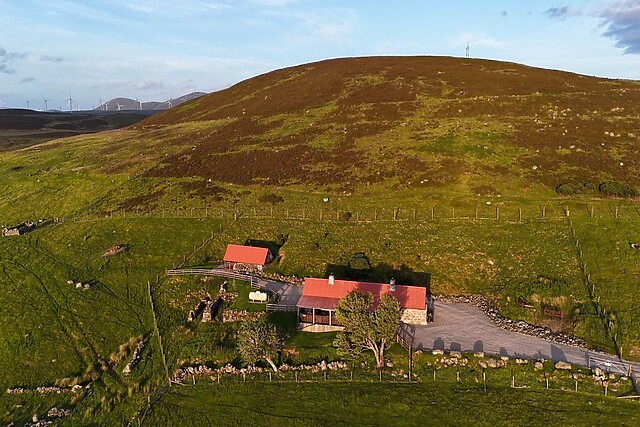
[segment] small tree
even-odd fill
[[[386,294],[381,296],[378,306],[375,310],[371,310],[373,299],[372,294],[352,291],[341,300],[336,308],[336,320],[345,327],[345,331],[339,333],[334,341],[334,345],[341,355],[354,358],[365,350],[371,350],[374,354],[377,368],[384,368],[384,351],[390,347],[393,341],[401,316],[400,304],[395,296]]]
[[[267,361],[274,371],[278,370],[272,359],[281,351],[284,341],[278,332],[275,326],[263,320],[241,323],[237,337],[237,343],[238,349],[243,360],[252,364],[262,359]]]

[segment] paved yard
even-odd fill
[[[621,363],[618,358],[614,355],[587,350],[577,347],[553,343],[540,338],[508,331],[497,326],[477,307],[469,304],[435,302],[435,321],[426,326],[414,325],[417,347],[424,349],[441,349],[445,350],[482,352],[492,355],[515,357],[531,359],[546,359],[556,361],[562,361],[585,366],[598,366],[608,371],[622,373],[627,373],[629,363]],[[634,363],[632,368],[636,372],[640,371],[640,364]]]
[[[279,305],[283,305],[295,308],[299,300],[302,293],[302,287],[286,283],[261,279],[260,278],[257,282],[261,289],[265,288],[280,296],[278,303]]]

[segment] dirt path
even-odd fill
[[[573,364],[594,367],[599,367],[605,371],[623,374],[627,375],[630,364],[635,372],[640,372],[640,364],[621,361],[614,355],[594,351],[567,345],[553,343],[540,338],[508,331],[497,326],[477,307],[470,304],[435,302],[435,322],[425,326],[415,325],[416,346],[420,349],[439,349],[455,351],[482,352],[489,355],[517,357],[525,359],[542,359],[567,362]]]

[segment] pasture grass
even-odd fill
[[[640,421],[640,405],[634,402],[625,402],[611,398],[560,391],[514,389],[504,386],[490,386],[486,393],[481,385],[460,384],[449,382],[411,384],[401,383],[378,383],[371,382],[307,383],[269,383],[199,384],[194,387],[178,388],[163,396],[145,419],[144,425],[199,425],[206,424],[229,425],[415,425],[430,423],[441,425],[484,425],[488,426],[539,425],[633,425]]]

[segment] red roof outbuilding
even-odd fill
[[[260,266],[268,265],[269,259],[269,251],[267,248],[228,244],[223,260],[226,262],[245,264],[250,264]]]
[[[391,291],[391,285],[387,284],[352,281],[340,280],[334,279],[331,285],[329,279],[315,278],[305,278],[302,295],[298,303],[298,307],[317,308],[327,310],[334,310],[340,300],[350,292],[355,291],[372,294],[374,301],[374,307],[377,307],[381,296],[385,294],[390,294],[395,296],[398,300],[402,309],[412,309],[425,310],[426,306],[426,287],[396,285],[394,291]]]

